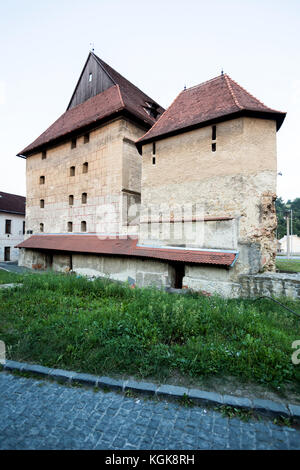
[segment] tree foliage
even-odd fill
[[[300,236],[300,197],[293,200],[289,200],[285,203],[280,196],[276,201],[276,212],[278,221],[277,234],[277,239],[280,239],[286,235],[286,211],[292,211],[292,231],[293,235],[297,235]],[[291,230],[291,224],[290,226],[290,232]]]

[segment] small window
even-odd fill
[[[25,221],[23,221],[23,236],[25,233]]]
[[[68,232],[72,232],[73,230],[73,223],[72,222],[68,222]]]
[[[89,73],[89,82],[93,82],[92,81],[93,76],[92,73]]]
[[[84,144],[88,143],[89,141],[89,136],[90,138],[89,133],[88,133],[84,135]]]
[[[7,219],[6,221],[5,219],[5,234],[11,234],[11,220]]]
[[[86,221],[82,221],[81,224],[81,232],[86,232]]]
[[[85,162],[83,165],[83,173],[87,173],[88,171],[88,162]]]
[[[46,155],[47,157],[46,152],[47,151],[43,151],[42,154],[42,160],[46,159]]]
[[[71,140],[71,149],[72,149],[76,148],[77,142],[76,138],[75,138]]]
[[[69,204],[71,207],[74,203],[74,196],[73,195],[69,195]]]
[[[155,155],[156,153],[156,144],[157,143],[153,142],[152,147],[152,154]]]
[[[215,152],[216,150],[216,143],[212,143],[212,152]]]
[[[40,208],[44,208],[44,199],[41,199],[40,202]]]
[[[44,232],[44,224],[42,223],[40,223],[40,232]]]
[[[45,176],[40,176],[40,184],[45,184]]]
[[[213,126],[212,127],[212,140],[216,140],[216,125],[215,125]]]
[[[156,163],[156,157],[152,157],[152,165],[155,165]]]
[[[71,166],[70,169],[70,176],[75,176],[75,166]]]
[[[87,202],[87,193],[82,193],[82,204],[86,204]]]

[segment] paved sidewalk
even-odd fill
[[[292,428],[275,426],[271,421],[252,421],[245,423],[238,419],[223,418],[220,413],[200,407],[186,408],[177,404],[163,401],[147,400],[140,398],[130,398],[118,393],[98,391],[64,386],[53,382],[19,377],[5,372],[0,372],[0,449],[149,449],[180,449],[184,450],[207,449],[300,449],[300,432]]]

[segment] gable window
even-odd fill
[[[71,166],[70,169],[70,176],[75,176],[75,166]]]
[[[83,173],[87,173],[88,171],[88,162],[85,162],[83,165]]]
[[[41,199],[40,202],[40,208],[44,208],[44,199]]]
[[[40,176],[40,184],[45,184],[45,176]]]
[[[86,204],[87,202],[87,193],[82,193],[82,204]]]
[[[7,219],[5,221],[5,234],[11,234],[11,220]]]
[[[92,73],[89,73],[89,82],[93,82],[92,81],[93,76]]]
[[[46,159],[46,151],[43,151],[42,154],[42,160]]]
[[[70,220],[68,223],[68,232],[72,232],[73,230],[73,224]]]
[[[76,138],[75,138],[71,140],[71,149],[72,149],[76,148],[77,144],[77,142]]]
[[[69,195],[69,204],[71,207],[74,203],[74,196],[73,195]]]
[[[42,223],[40,223],[40,232],[44,232],[44,224]]]
[[[89,141],[89,137],[90,139],[89,133],[88,133],[84,135],[84,144],[88,143]]]
[[[86,222],[87,221],[81,221],[81,232],[86,232],[87,227]]]

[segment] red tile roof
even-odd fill
[[[210,122],[217,122],[227,117],[242,115],[251,115],[268,119],[274,119],[277,123],[277,129],[279,129],[285,117],[286,113],[274,110],[266,106],[243,88],[226,74],[219,76],[201,84],[182,91],[170,106],[163,114],[146,134],[138,140],[137,144],[138,148],[147,143],[162,137],[175,134],[193,128],[200,127]]]
[[[43,133],[32,143],[17,154],[21,156],[26,156],[34,151],[38,151],[44,146],[66,137],[72,133],[78,131],[83,128],[100,122],[117,114],[128,114],[141,122],[148,128],[156,122],[155,118],[148,114],[145,108],[147,108],[147,102],[154,103],[160,115],[165,111],[152,99],[94,54],[94,57],[101,66],[108,73],[115,85],[82,103],[68,110],[61,116]]]
[[[22,196],[17,195],[3,192],[0,192],[0,212],[14,213],[17,214],[25,215],[25,210],[26,198]]]
[[[202,251],[185,249],[163,248],[154,248],[137,246],[137,238],[122,237],[110,238],[106,238],[94,235],[48,235],[34,235],[29,238],[17,246],[19,248],[25,248],[49,250],[96,254],[130,256],[171,261],[179,261],[188,263],[207,264],[219,265],[228,267],[232,265],[236,259],[238,253],[208,250]]]

